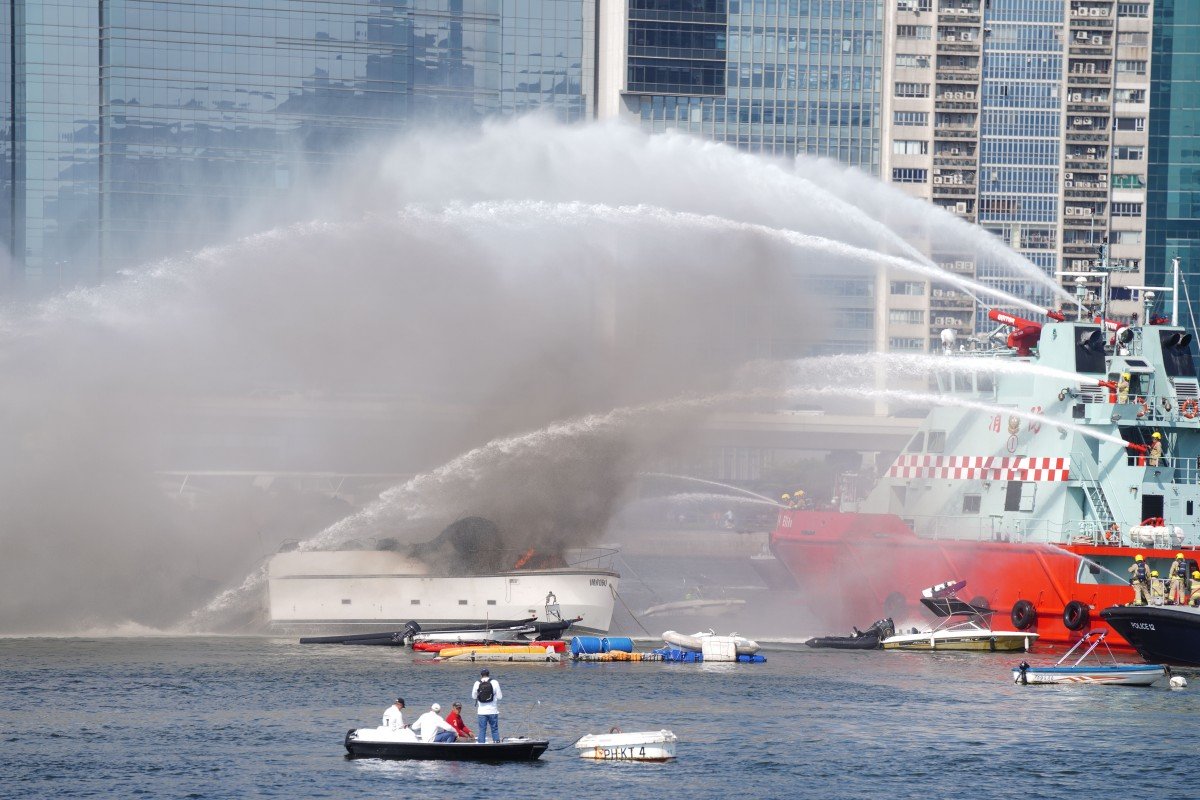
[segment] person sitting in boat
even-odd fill
[[[420,735],[422,742],[446,743],[457,741],[457,731],[440,716],[441,706],[437,703],[433,703],[430,711],[422,714],[412,726]]]
[[[1187,585],[1189,577],[1189,568],[1181,551],[1172,562],[1169,573],[1170,585],[1168,603],[1174,605],[1185,605],[1187,601]]]
[[[1147,465],[1151,467],[1157,467],[1162,459],[1163,453],[1162,434],[1156,431],[1152,435],[1152,441],[1147,456]]]
[[[1160,578],[1157,570],[1150,571],[1150,603],[1156,606],[1160,606],[1164,604],[1166,593],[1165,581]]]
[[[455,701],[452,705],[452,710],[446,718],[446,722],[454,728],[457,734],[458,738],[468,740],[472,739],[474,735],[461,716],[462,706],[461,702]]]
[[[1128,403],[1130,388],[1130,382],[1131,374],[1125,371],[1121,376],[1116,385],[1116,401],[1119,405]]]
[[[393,731],[397,731],[409,727],[404,723],[403,713],[405,706],[405,702],[403,698],[397,698],[394,704],[390,705],[383,714],[382,727],[386,728]]]
[[[1132,574],[1130,582],[1134,589],[1135,593],[1133,605],[1145,605],[1149,602],[1150,588],[1150,572],[1141,554],[1137,554],[1133,563],[1127,571]]]

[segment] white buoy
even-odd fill
[[[1172,676],[1169,681],[1171,689],[1181,689],[1187,687],[1187,680],[1182,676]]]

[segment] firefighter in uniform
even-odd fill
[[[1200,571],[1193,571],[1192,576],[1192,590],[1190,600],[1190,605],[1194,607],[1200,606]]]
[[[1163,455],[1162,434],[1156,431],[1152,435],[1152,443],[1149,449],[1147,460],[1148,467],[1157,467]]]
[[[1141,554],[1136,554],[1134,562],[1127,571],[1132,575],[1130,582],[1135,592],[1134,605],[1146,605],[1149,599],[1150,579],[1149,571]]]
[[[1126,372],[1121,375],[1116,386],[1116,401],[1119,405],[1128,403],[1130,387],[1130,373]]]
[[[1174,605],[1185,605],[1187,601],[1187,594],[1189,575],[1190,571],[1182,553],[1177,553],[1175,560],[1171,565],[1169,573],[1169,590],[1168,603]]]
[[[781,497],[781,501],[784,506],[788,508],[796,508],[793,502],[790,494],[784,493]]]
[[[1161,606],[1164,604],[1166,593],[1165,581],[1160,577],[1157,570],[1150,571],[1150,605]]]

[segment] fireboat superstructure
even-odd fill
[[[1040,633],[1040,642],[1070,642],[1092,627],[1103,627],[1098,610],[1134,599],[1127,569],[1138,552],[1164,577],[1177,552],[1183,552],[1192,571],[1200,554],[1200,394],[1191,346],[1192,335],[1180,327],[1161,324],[1129,326],[1107,320],[1068,321],[1057,311],[1045,325],[992,310],[990,318],[1010,328],[1003,348],[946,353],[947,368],[936,377],[948,405],[935,407],[897,459],[882,476],[843,476],[838,511],[783,510],[771,539],[774,553],[825,608],[836,607],[846,623],[885,615],[901,621],[923,588],[951,573],[968,581],[976,600],[1010,614],[1015,627]],[[1029,370],[987,370],[982,358],[1027,363]],[[986,413],[980,405],[1005,409]]]

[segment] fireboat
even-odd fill
[[[1040,643],[1070,644],[1090,630],[1106,630],[1110,643],[1129,646],[1099,615],[1100,609],[1134,600],[1128,570],[1138,553],[1162,576],[1180,552],[1195,571],[1200,553],[1200,396],[1189,331],[1155,316],[1141,326],[1103,318],[1068,320],[1061,311],[1048,311],[1046,324],[991,309],[988,317],[1002,326],[994,335],[996,346],[965,351],[946,347],[946,368],[936,375],[938,390],[951,405],[933,407],[903,451],[882,475],[847,474],[841,477],[834,510],[781,509],[769,546],[810,598],[818,598],[824,622],[844,626],[881,617],[915,620],[921,589],[954,574],[971,586],[972,602],[1008,614],[1015,629],[1038,633]],[[987,368],[992,359],[1030,364],[1030,369]]]

